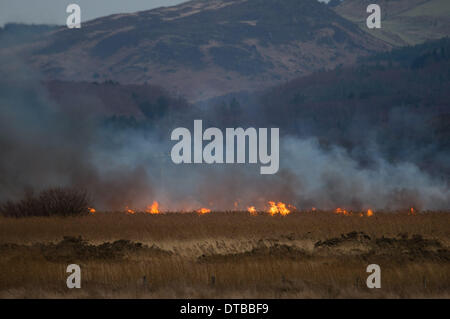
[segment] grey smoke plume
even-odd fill
[[[450,191],[445,182],[434,179],[419,170],[417,166],[411,163],[402,163],[392,164],[383,159],[379,154],[372,153],[371,157],[375,164],[370,167],[362,168],[343,148],[335,147],[327,152],[321,150],[316,139],[299,140],[294,138],[285,139],[284,148],[284,154],[286,169],[292,173],[300,184],[296,194],[300,205],[316,206],[328,209],[339,207],[350,207],[356,209],[366,209],[370,208],[379,210],[398,209],[403,209],[408,206],[423,209],[437,210],[450,208]]]
[[[71,186],[87,189],[95,196],[99,196],[98,201],[101,205],[111,208],[119,205],[119,201],[138,201],[143,197],[151,194],[152,187],[143,164],[127,165],[115,156],[117,148],[122,149],[124,145],[108,146],[112,132],[100,131],[97,125],[98,120],[88,113],[66,108],[62,105],[56,105],[49,98],[45,90],[40,84],[38,76],[27,69],[20,62],[9,60],[0,62],[0,147],[1,151],[0,164],[0,200],[13,199],[22,196],[25,191],[42,189],[53,186]],[[102,163],[98,163],[98,157],[106,153],[105,147],[109,147],[111,158],[105,157]],[[118,199],[117,194],[121,194],[122,200]]]
[[[204,207],[220,210],[245,209],[252,204],[261,210],[269,200],[287,202],[303,209],[314,207],[325,209],[340,207],[351,209],[403,209],[413,206],[420,209],[441,210],[450,208],[450,192],[447,183],[432,178],[412,163],[391,164],[374,151],[371,157],[375,165],[363,168],[343,149],[336,147],[326,150],[321,149],[315,138],[302,139],[292,136],[281,136],[280,171],[274,176],[259,175],[259,165],[174,165],[170,159],[170,128],[161,135],[150,131],[127,129],[115,130],[99,124],[101,120],[86,109],[71,109],[53,102],[40,82],[39,76],[32,73],[20,63],[9,59],[0,63],[0,201],[20,197],[27,189],[38,190],[53,186],[71,186],[87,189],[92,195],[96,209],[121,210],[126,207],[142,209],[156,199],[165,211],[188,211]]]

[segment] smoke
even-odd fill
[[[245,209],[253,205],[260,209],[266,207],[268,200],[281,201],[292,204],[301,209],[309,209],[313,207],[324,209],[334,209],[338,207],[357,210],[375,209],[380,210],[398,210],[412,208],[428,210],[447,210],[450,206],[450,192],[447,184],[424,173],[414,164],[405,162],[396,164],[390,163],[374,152],[371,157],[375,163],[369,167],[362,167],[345,149],[335,146],[326,151],[321,148],[316,138],[301,139],[297,137],[283,136],[281,140],[280,159],[281,168],[277,175],[260,175],[258,167],[243,164],[235,166],[193,166],[182,166],[168,165],[155,192],[166,208],[173,210],[190,210],[203,206],[219,209]]]
[[[439,210],[450,208],[450,192],[448,186],[445,182],[434,179],[420,170],[416,165],[406,162],[393,164],[388,162],[378,154],[372,152],[371,157],[375,163],[369,167],[363,167],[355,160],[350,157],[346,150],[335,146],[327,152],[321,150],[316,139],[301,140],[294,138],[288,138],[284,144],[285,167],[300,184],[296,194],[300,205],[320,207],[328,209],[339,207],[349,207],[355,209],[366,209],[370,208],[379,210],[404,209],[409,206],[421,209]]]
[[[100,129],[98,125],[99,120],[90,114],[72,109],[65,109],[65,105],[57,105],[50,100],[45,89],[40,83],[40,78],[17,60],[9,59],[0,63],[0,147],[1,151],[0,164],[0,200],[13,199],[22,196],[24,192],[35,191],[54,186],[68,186],[86,189],[96,197],[96,201],[103,207],[113,208],[120,204],[116,194],[121,195],[123,201],[137,201],[151,194],[152,189],[150,180],[141,164],[127,165],[126,159],[118,157],[119,151],[123,149],[123,145],[108,145],[112,138],[113,132]],[[104,156],[102,163],[98,161],[99,156]]]
[[[446,182],[430,176],[418,168],[415,164],[407,162],[389,163],[372,147],[370,155],[372,165],[364,167],[343,148],[333,146],[325,150],[315,137],[305,138],[283,135],[280,139],[280,171],[275,175],[259,175],[259,165],[240,164],[230,165],[174,165],[169,158],[172,144],[170,138],[171,128],[165,125],[158,131],[133,127],[117,128],[102,124],[102,117],[81,107],[76,109],[55,103],[50,97],[39,76],[33,73],[19,62],[8,59],[0,64],[0,201],[18,198],[31,189],[35,191],[54,186],[68,186],[86,189],[91,195],[97,209],[122,210],[127,206],[134,209],[142,209],[156,199],[165,211],[188,211],[204,207],[220,210],[244,209],[253,204],[260,210],[271,200],[288,202],[300,208],[312,208],[332,209],[339,207],[350,209],[370,209],[384,210],[414,207],[419,209],[442,210],[450,208],[450,191]],[[95,97],[85,96],[86,101],[92,98],[92,103],[100,103]],[[192,126],[190,116],[186,115],[186,126]],[[210,123],[214,121],[213,115],[208,114]]]

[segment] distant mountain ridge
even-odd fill
[[[0,55],[9,53],[20,54],[49,78],[74,81],[99,81],[112,80],[124,83],[148,83],[161,86],[195,101],[243,89],[259,89],[322,69],[332,68],[341,64],[351,64],[359,57],[375,52],[387,50],[390,46],[359,29],[356,25],[338,15],[327,5],[314,0],[194,0],[175,6],[128,14],[119,14],[97,19],[83,24],[81,29],[68,29],[64,27],[50,32],[32,45],[0,51]]]

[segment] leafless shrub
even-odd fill
[[[86,192],[87,191],[69,188],[51,188],[41,192],[37,196],[31,195],[26,195],[23,199],[16,201],[8,201],[0,205],[0,215],[8,217],[20,217],[43,216],[72,216],[85,215],[89,213],[89,200]]]

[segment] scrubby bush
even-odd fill
[[[7,217],[20,217],[43,216],[75,216],[84,215],[89,213],[89,200],[86,192],[87,191],[69,188],[52,188],[40,192],[37,196],[33,195],[28,195],[23,199],[15,201],[8,201],[0,205],[0,214]]]

